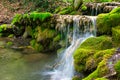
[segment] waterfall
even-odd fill
[[[87,5],[89,15],[95,16],[101,13],[108,13],[114,9],[115,8],[119,6],[120,6],[120,3],[113,2],[111,3],[105,2],[107,3],[86,3],[86,7]],[[89,12],[90,12],[90,13],[89,14]],[[87,15],[88,15],[88,14],[87,13]]]
[[[72,40],[70,44],[70,46],[68,46],[61,54],[60,52],[58,58],[57,62],[57,66],[51,71],[44,73],[46,75],[50,75],[50,79],[47,80],[72,80],[72,78],[74,75],[74,65],[73,54],[74,52],[79,46],[83,41],[92,36],[96,35],[95,32],[96,31],[95,28],[95,19],[97,18],[93,17],[86,16],[82,17],[74,16],[73,19],[73,28],[72,35],[69,35],[70,33],[70,29],[69,31],[70,25],[69,23],[67,26],[67,30],[68,28],[67,32],[68,30],[67,35],[68,35],[72,38]],[[82,26],[80,25],[80,21],[83,20],[85,21],[82,21]],[[87,20],[90,22],[86,23],[86,19],[84,18],[88,18]],[[70,40],[65,41],[67,42]]]

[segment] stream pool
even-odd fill
[[[14,50],[12,49],[4,48],[0,47],[0,80],[50,80],[47,77],[42,75],[44,71],[48,71],[46,70],[51,68],[49,68],[52,64],[53,66],[54,60],[56,57],[56,55],[51,53],[46,54],[35,52],[31,50],[27,50],[26,49],[26,54],[23,55],[23,51],[24,53],[25,51]],[[1,40],[0,42],[0,46],[4,43],[3,41],[1,45]]]

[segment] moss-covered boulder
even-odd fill
[[[100,35],[101,35],[105,34],[110,35],[112,34],[112,27],[114,27],[120,25],[120,7],[113,9],[110,13],[104,14],[102,14],[98,15],[97,22],[97,34]]]
[[[96,70],[94,71],[85,78],[82,80],[90,80],[99,78],[104,77],[110,73],[110,69],[109,69],[107,64],[109,57],[110,59],[113,54],[114,54],[115,50],[116,49],[108,49],[101,52],[104,52],[104,55],[103,55],[101,60],[98,64]]]
[[[37,12],[32,12],[28,14],[16,14],[16,15],[13,19],[12,23],[11,24],[17,29],[14,31],[19,32],[14,34],[17,36],[22,36],[24,38],[31,38],[30,45],[35,49],[38,51],[42,52],[55,51],[56,51],[59,45],[60,38],[59,34],[60,33],[55,30],[55,26],[53,25],[54,26],[50,26],[52,25],[51,20],[53,18],[51,13],[47,12],[43,12],[45,13],[41,12],[42,13]]]
[[[106,36],[102,36],[98,37],[93,37],[89,38],[80,45],[80,48],[88,49],[99,50],[103,50],[112,48],[112,41],[110,37]]]
[[[74,60],[75,70],[78,72],[84,72],[82,73],[88,72],[92,72],[89,76],[84,79],[86,80],[90,80],[99,78],[104,76],[108,74],[106,73],[109,73],[109,70],[107,66],[107,60],[114,54],[115,50],[116,49],[110,49],[114,46],[112,46],[112,41],[110,37],[105,36],[101,36],[99,37],[93,37],[89,38],[81,44],[79,48],[75,51],[74,56]]]
[[[116,26],[118,27],[112,28],[112,36],[115,46],[120,46],[120,26]]]
[[[53,29],[45,28],[43,28],[39,26],[35,28],[35,32],[33,34],[33,41],[32,39],[31,44],[36,50],[44,52],[54,50],[52,51],[57,50],[58,47],[57,47],[59,43],[60,39],[60,35]]]

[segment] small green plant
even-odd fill
[[[7,47],[9,47],[13,45],[13,42],[7,42]]]
[[[8,37],[10,38],[14,37],[14,34],[10,34]]]
[[[0,26],[0,32],[2,32],[2,31],[7,29],[7,25],[5,24],[4,24]]]
[[[82,11],[86,11],[87,10],[87,6],[83,4],[82,3],[81,9]]]
[[[15,24],[19,23],[22,17],[22,15],[20,14],[16,14],[12,21],[11,25],[12,23],[12,25]]]

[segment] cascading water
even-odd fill
[[[90,19],[88,23],[84,22],[84,21],[82,22],[83,26],[79,26],[81,25],[79,24],[81,19],[82,18],[84,17],[79,17],[79,19],[76,15],[74,18],[73,16],[73,31],[71,37],[72,37],[72,40],[69,47],[66,48],[65,51],[61,52],[63,53],[59,53],[60,55],[58,57],[57,67],[54,68],[53,71],[43,73],[46,75],[50,75],[50,79],[48,80],[72,80],[72,78],[74,75],[74,65],[73,61],[74,62],[73,58],[73,54],[76,48],[78,48],[79,45],[86,39],[90,37],[95,35],[95,18],[87,16],[87,18],[89,18]],[[71,36],[69,34],[70,32],[69,33],[70,24],[68,24],[67,30],[67,32],[68,30],[67,35]],[[65,41],[68,42],[68,41],[69,40]]]

